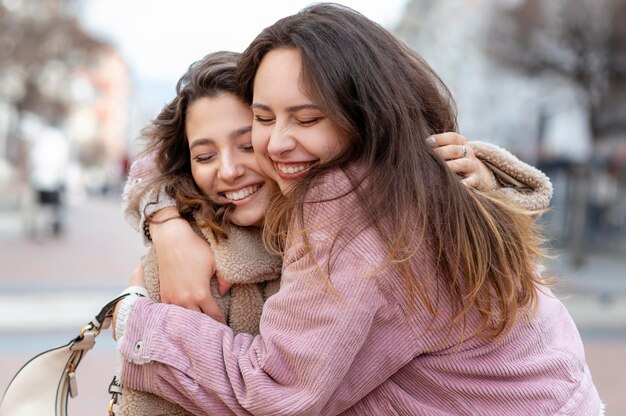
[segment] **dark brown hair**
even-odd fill
[[[449,327],[460,322],[464,332],[469,313],[479,313],[481,323],[474,333],[494,337],[506,331],[525,308],[536,304],[536,260],[540,253],[540,240],[530,214],[507,204],[494,196],[467,189],[428,145],[425,140],[429,135],[456,130],[456,112],[450,93],[438,76],[421,57],[386,30],[357,12],[336,4],[316,4],[279,21],[262,31],[242,55],[237,76],[242,95],[248,102],[252,101],[255,74],[264,56],[274,49],[285,48],[299,51],[302,61],[301,80],[304,91],[339,128],[349,140],[347,148],[331,162],[317,167],[282,200],[272,205],[266,217],[266,243],[282,241],[287,234],[288,225],[296,221],[304,229],[312,225],[303,223],[305,196],[323,175],[335,169],[343,169],[350,179],[364,214],[366,226],[376,227],[389,255],[382,266],[398,267],[404,276],[411,305],[418,298],[433,315],[437,313],[433,304],[437,295],[428,289],[435,286],[423,276],[415,276],[417,257],[425,255],[453,299],[454,318]],[[360,232],[345,224],[339,233],[343,235]],[[365,168],[355,170],[348,167],[354,164]]]
[[[240,54],[234,52],[220,51],[208,55],[191,65],[186,72],[179,80],[176,87],[176,97],[162,109],[160,113],[142,133],[147,142],[145,152],[155,154],[157,167],[160,174],[146,189],[164,189],[169,196],[175,199],[180,215],[194,223],[194,213],[199,226],[210,227],[217,236],[225,236],[223,225],[232,206],[217,206],[207,199],[196,185],[191,172],[191,161],[185,128],[187,111],[192,103],[203,97],[214,97],[223,93],[238,95],[235,81],[236,67]]]

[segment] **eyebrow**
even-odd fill
[[[319,107],[313,104],[300,104],[302,105],[297,105],[285,108],[287,112],[296,112],[301,110],[308,109],[316,110],[320,111]],[[271,107],[267,105],[259,103],[254,103],[249,107],[252,109],[257,108],[268,111],[272,111]]]
[[[207,138],[202,138],[198,139],[194,139],[191,144],[189,148],[190,151],[194,149],[195,147],[203,145],[213,144],[215,142],[211,139]]]
[[[253,126],[249,125],[237,129],[233,131],[229,134],[229,138],[233,139],[243,135],[247,133],[251,132]]]
[[[251,132],[252,126],[245,126],[232,131],[228,136],[230,140],[234,139],[239,137],[247,133]],[[196,146],[215,144],[214,140],[210,138],[199,138],[193,140],[190,146],[189,151],[193,150]]]

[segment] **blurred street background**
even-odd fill
[[[232,2],[227,5],[191,1],[51,0],[0,0],[0,392],[4,391],[12,375],[31,355],[68,341],[88,322],[104,302],[122,290],[145,249],[139,236],[122,218],[120,196],[129,165],[141,150],[140,131],[174,95],[175,82],[190,63],[217,49],[242,51],[262,28],[307,5],[310,1]],[[497,143],[550,175],[556,191],[550,209],[540,220],[549,239],[553,257],[547,264],[547,273],[557,277],[557,294],[564,299],[582,334],[592,375],[611,416],[626,415],[626,170],[626,0],[397,0],[382,2],[340,1],[387,27],[426,58],[450,88],[458,105],[460,132],[467,137]],[[104,414],[108,401],[107,388],[116,363],[111,333],[105,331],[78,371],[79,396],[70,406],[79,415]]]

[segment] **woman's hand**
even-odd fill
[[[132,286],[140,286],[145,288],[144,265],[142,261],[140,261],[137,266],[136,268],[131,275],[131,277],[129,281],[129,287]]]
[[[215,274],[218,284],[218,291],[222,297],[223,296],[230,290],[230,289],[233,285],[233,283],[229,282],[225,279],[223,277],[219,271],[220,270],[216,270]]]
[[[495,190],[499,188],[499,184],[491,170],[481,161],[475,156],[474,152],[465,137],[455,132],[449,132],[430,136],[427,140],[437,153],[445,160],[448,167],[451,171],[463,177],[462,182],[466,185],[475,189],[486,192]]]
[[[150,223],[150,233],[157,256],[160,285],[160,296],[163,303],[175,304],[186,308],[204,313],[225,324],[224,316],[211,294],[210,281],[215,271],[215,260],[210,245],[192,229],[191,225],[185,219],[179,218],[160,223],[157,222],[179,215],[176,208],[170,207],[159,211],[152,217],[157,223]]]

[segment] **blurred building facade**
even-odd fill
[[[581,263],[588,248],[626,252],[626,31],[626,0],[410,0],[405,15],[396,28],[395,33],[429,62],[451,90],[457,104],[460,132],[469,138],[486,140],[504,146],[522,159],[541,168],[549,174],[555,185],[555,195],[550,212],[546,217],[546,227],[554,238],[573,249]]]
[[[37,196],[34,163],[52,162],[30,156],[52,129],[66,138],[69,148],[69,159],[64,161],[66,176],[63,180],[63,202],[80,199],[86,192],[104,193],[113,188],[117,194],[124,179],[124,170],[128,163],[129,128],[128,123],[131,95],[131,81],[130,70],[121,55],[109,44],[95,37],[82,27],[76,15],[76,3],[71,0],[50,0],[42,3],[18,0],[0,0],[0,208],[16,208],[23,212],[25,229],[32,232],[36,227],[39,202]],[[55,157],[56,152],[46,152],[49,159]]]
[[[124,180],[124,170],[128,155],[129,120],[131,88],[129,68],[118,52],[110,47],[102,47],[91,62],[77,69],[72,75],[69,87],[71,101],[65,121],[66,130],[76,149],[76,159],[81,168],[82,186],[93,192],[106,192],[107,189]]]

